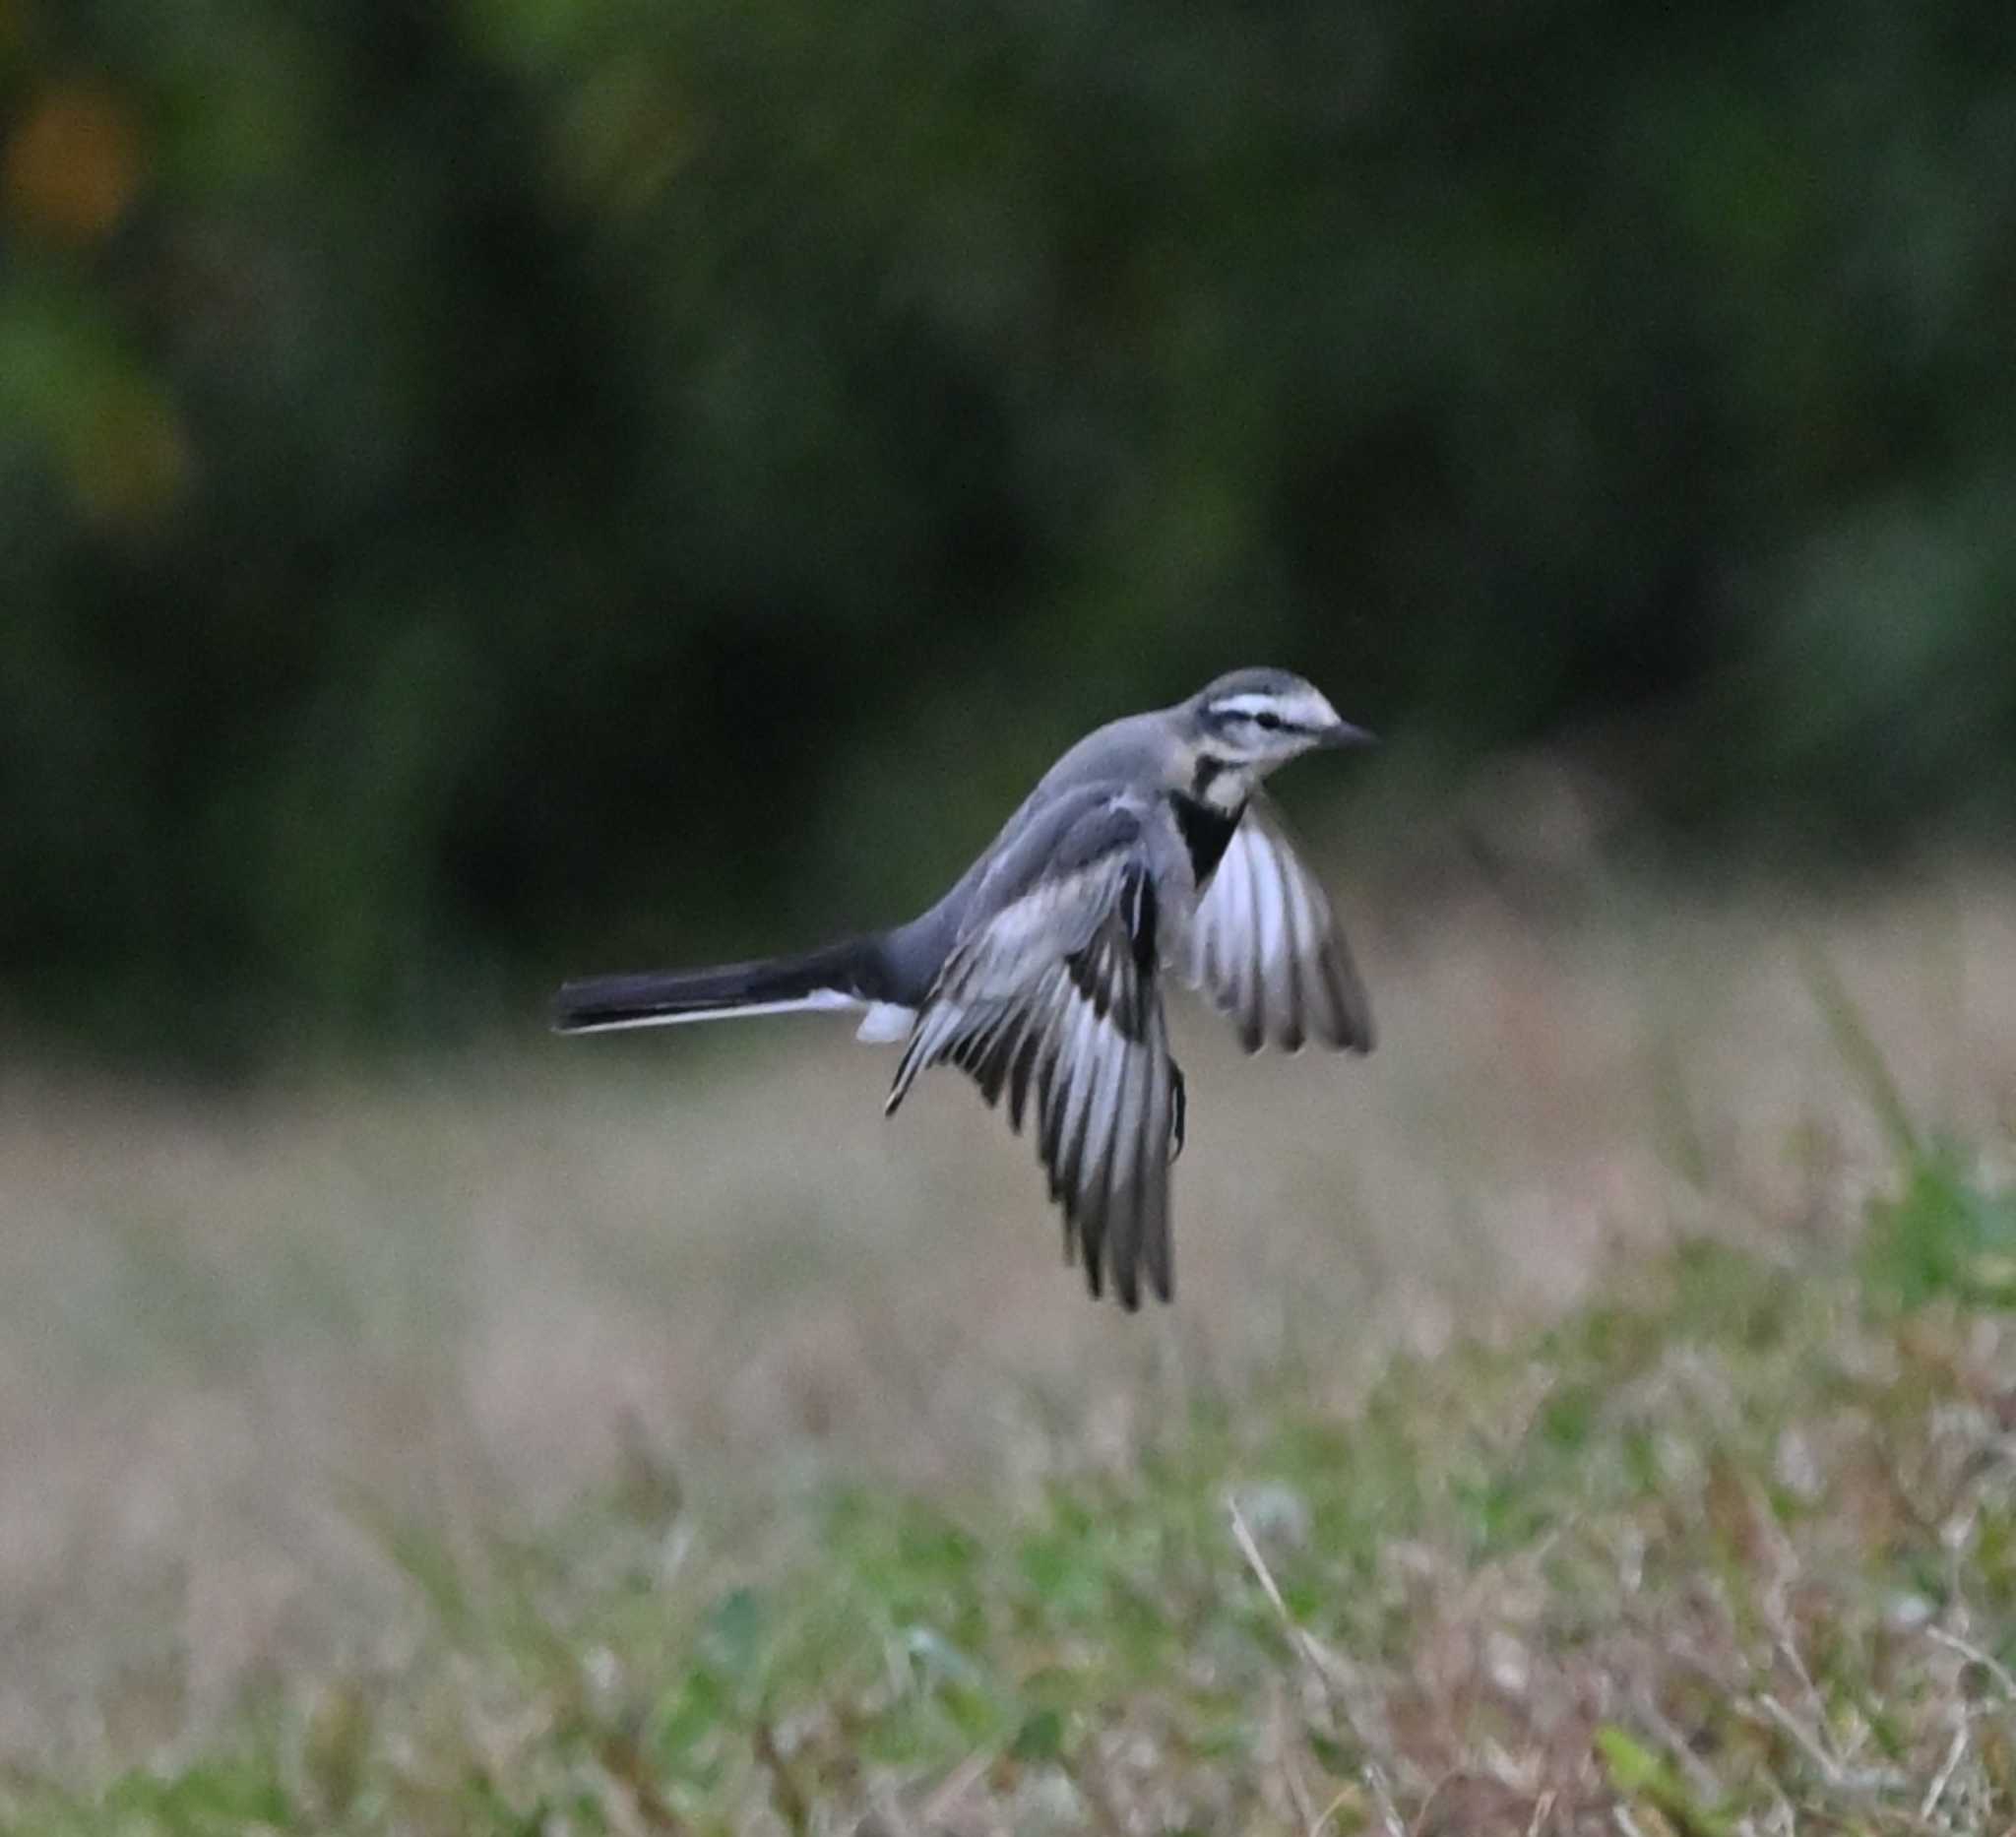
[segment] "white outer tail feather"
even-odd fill
[[[738,1005],[726,1005],[684,1011],[638,1015],[615,1020],[572,1026],[568,1031],[582,1035],[796,1012],[855,1010],[866,1005],[860,999],[838,990],[825,989],[790,999]]]

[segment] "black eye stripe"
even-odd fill
[[[1216,727],[1226,728],[1247,722],[1265,730],[1302,730],[1299,725],[1271,710],[1254,710],[1216,708],[1209,711],[1208,719]]]

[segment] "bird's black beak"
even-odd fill
[[[1378,745],[1377,736],[1368,730],[1341,720],[1322,731],[1317,744],[1327,749],[1355,749]]]

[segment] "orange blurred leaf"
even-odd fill
[[[52,83],[31,99],[7,140],[0,161],[0,196],[15,226],[48,241],[82,246],[108,236],[128,211],[146,176],[146,154],[140,129],[122,99],[107,87],[86,80]]]

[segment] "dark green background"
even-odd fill
[[[2009,811],[2016,731],[2016,14],[2005,0],[1675,6],[1568,0],[1290,0],[1275,6],[878,0],[10,0],[0,8],[5,256],[0,275],[0,1008],[16,1041],[65,1035],[107,1052],[220,1054],[421,1034],[517,1002],[557,969],[800,941],[830,922],[887,918],[935,887],[1073,730],[1250,661],[1300,666],[1430,777],[1511,744],[1601,728],[1659,834],[1866,851]]]

